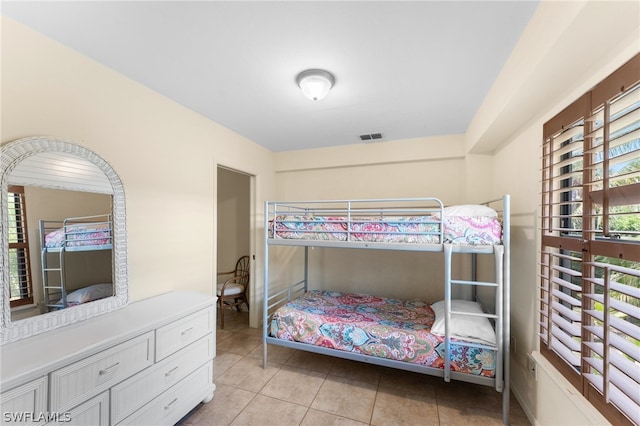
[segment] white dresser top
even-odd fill
[[[15,342],[0,346],[0,387],[3,392],[21,384],[42,376],[53,370],[91,355],[141,334],[172,322],[186,315],[215,305],[215,297],[199,293],[176,291],[131,303],[124,308]]]

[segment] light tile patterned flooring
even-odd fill
[[[489,387],[459,382],[446,383],[440,378],[326,356],[270,345],[268,367],[264,369],[262,363],[262,344],[261,329],[248,328],[248,312],[225,311],[225,330],[217,329],[217,356],[214,362],[214,382],[217,386],[213,402],[201,404],[179,422],[180,426],[225,425],[252,425],[263,426],[310,425],[496,425],[502,424],[501,403],[502,395]],[[531,425],[513,395],[511,399],[510,420],[511,425]]]

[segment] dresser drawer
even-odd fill
[[[47,423],[47,426],[61,426],[65,425],[76,426],[109,426],[109,391],[104,392],[77,406],[63,413],[58,413],[60,418],[57,422]]]
[[[153,364],[154,354],[154,331],[144,334],[63,368],[50,373],[50,388],[51,392],[50,411],[64,411],[107,389],[117,383]]]
[[[2,408],[2,424],[30,425],[40,422],[39,417],[47,413],[47,377],[42,377],[8,391],[4,392],[0,395],[0,405]]]
[[[187,376],[192,372],[207,362],[212,362],[213,356],[213,335],[209,334],[146,370],[113,387],[111,391],[111,423],[117,423],[136,410]]]
[[[193,342],[208,334],[213,333],[215,325],[214,309],[205,309],[185,317],[171,324],[161,327],[156,330],[156,362],[161,360],[174,353]]]
[[[184,379],[123,421],[118,425],[152,425],[156,426],[165,425],[173,425],[185,415],[201,401],[214,392],[215,387],[212,382],[213,366],[211,362],[207,363],[189,375]]]

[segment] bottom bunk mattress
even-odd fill
[[[270,333],[272,337],[361,354],[437,368],[445,368],[445,337],[431,332],[436,316],[429,304],[419,301],[408,301],[358,294],[314,290],[306,293],[278,309],[271,318]],[[496,351],[475,346],[467,346],[460,340],[451,338],[451,370],[463,373],[489,377],[495,377]]]

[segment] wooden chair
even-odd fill
[[[245,303],[249,310],[249,305],[247,295],[250,275],[249,274],[250,260],[249,256],[243,256],[236,261],[235,270],[217,273],[217,276],[229,275],[232,277],[217,285],[218,307],[221,319],[220,321],[221,329],[224,329],[224,307],[235,307],[239,312],[241,304]]]

